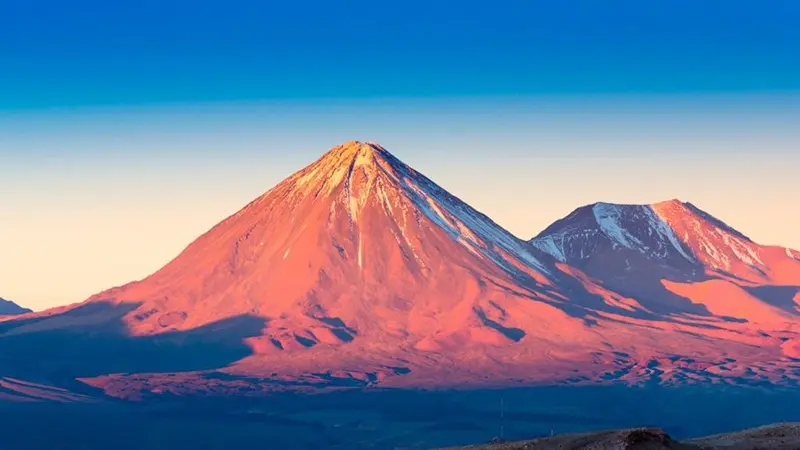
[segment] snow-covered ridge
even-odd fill
[[[561,262],[567,262],[567,257],[564,248],[564,244],[565,234],[559,235],[550,235],[535,239],[529,242],[535,247],[549,254]]]
[[[622,221],[623,209],[615,205],[604,203],[596,203],[592,209],[596,223],[599,225],[601,232],[615,244],[632,249],[643,249],[644,243],[628,232],[627,228],[622,225]]]
[[[694,256],[685,247],[669,225],[656,211],[652,205],[623,205],[600,202],[580,208],[529,242],[534,246],[562,261],[589,258],[599,238],[608,242],[612,248],[622,248],[639,252],[651,258],[667,258],[674,253],[690,262],[696,262]]]
[[[609,243],[612,249],[622,249],[636,251],[651,259],[665,259],[677,257],[691,264],[702,265],[711,269],[729,272],[740,266],[752,268],[753,273],[763,272],[764,263],[760,254],[760,247],[741,233],[693,205],[674,200],[647,205],[626,205],[606,203],[598,203],[578,208],[568,216],[555,223],[541,234],[530,241],[533,246],[564,262],[575,262],[591,257],[594,249],[602,242]]]
[[[513,272],[513,267],[509,267],[503,256],[496,251],[495,246],[510,254],[528,266],[542,273],[549,273],[547,267],[533,255],[525,243],[484,215],[449,193],[428,178],[408,166],[381,147],[380,156],[381,161],[380,166],[385,169],[387,165],[395,170],[385,172],[392,180],[404,188],[404,192],[429,219],[439,224],[463,245],[467,245],[474,252],[477,237],[484,243],[478,247],[483,254]]]
[[[597,203],[593,208],[595,219],[604,235],[614,244],[638,251],[651,257],[666,258],[671,253],[676,252],[690,262],[695,262],[695,258],[686,251],[670,226],[656,211],[652,205],[619,205],[604,203]],[[626,224],[622,223],[624,217]]]

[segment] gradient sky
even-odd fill
[[[142,0],[131,2],[5,0],[0,11],[0,295],[35,309],[80,301],[100,290],[146,276],[169,260],[198,235],[334,145],[351,139],[374,140],[519,236],[527,239],[576,207],[596,201],[648,203],[675,197],[692,202],[762,243],[800,248],[800,21],[800,5],[793,1],[589,1],[401,2],[202,2]]]

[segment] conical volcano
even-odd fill
[[[250,313],[269,319],[276,332],[268,334],[277,347],[287,349],[298,343],[343,343],[368,334],[430,336],[460,329],[461,325],[480,323],[475,312],[488,289],[504,294],[550,286],[548,271],[552,270],[552,258],[527,245],[411,168],[375,143],[348,142],[329,151],[322,158],[296,173],[196,240],[167,266],[144,280],[94,296],[94,300],[143,301],[142,308],[153,312],[144,319],[128,322],[138,333],[150,334],[169,329],[188,329],[237,314]]]

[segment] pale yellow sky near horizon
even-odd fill
[[[689,201],[759,242],[800,249],[800,156],[799,97],[769,96],[763,98],[673,97],[597,100],[584,97],[548,103],[540,99],[509,99],[497,103],[470,101],[441,105],[379,103],[263,108],[212,106],[153,110],[37,113],[0,116],[0,272],[0,296],[36,310],[80,301],[105,289],[145,277],[169,261],[196,237],[335,145],[351,140],[375,141],[519,237],[527,240],[577,207],[598,201],[621,203],[652,203],[673,198]]]
[[[115,177],[113,168],[99,166],[95,184],[82,182],[69,170],[39,170],[14,188],[36,192],[21,202],[12,201],[0,228],[0,243],[6,256],[0,263],[0,295],[36,310],[80,301],[99,291],[147,276],[174,257],[195,238],[282,179],[266,156],[244,167],[236,163],[214,165],[213,174],[204,165],[127,169],[140,183],[132,183],[129,177]],[[433,155],[415,154],[405,157],[401,148],[395,154],[524,240],[531,237],[578,206],[599,201],[623,203],[649,203],[674,198],[691,202],[761,243],[800,248],[798,194],[791,190],[796,181],[795,157],[791,163],[760,167],[756,156],[722,156],[716,165],[686,163],[692,158],[609,156],[601,158],[499,156],[488,161],[478,156],[463,155],[456,165]],[[285,176],[292,170],[281,166]],[[310,158],[295,167],[298,171]]]

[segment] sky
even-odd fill
[[[607,1],[381,2],[101,1],[5,0],[0,9],[0,296],[37,310],[84,300],[89,295],[151,274],[210,227],[337,144],[353,139],[375,141],[520,237],[528,239],[576,207],[593,202],[649,203],[674,198],[690,201],[760,242],[800,248],[800,188],[800,5],[792,1]]]

